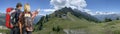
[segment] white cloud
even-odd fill
[[[118,14],[115,12],[106,12],[100,11],[92,12],[92,11],[88,9],[84,9],[83,13],[84,12],[85,12],[91,15],[105,15],[114,14]]]
[[[67,0],[51,0],[50,3],[53,7],[54,6],[55,9],[59,9],[65,7],[66,1]]]
[[[53,7],[54,6],[55,9],[60,9],[64,7],[71,7],[72,9],[76,9],[83,10],[87,5],[85,0],[51,0],[50,3]]]
[[[46,16],[46,14],[45,14],[39,14],[37,15]]]
[[[41,11],[48,12],[54,12],[56,10],[54,9],[41,9]]]
[[[96,14],[90,11],[92,10],[86,9],[85,8],[83,12],[85,12],[91,15],[95,15]]]
[[[90,12],[92,11],[88,9],[84,9],[84,12]]]
[[[45,15],[53,13],[55,10],[56,9],[40,9],[40,13],[37,15],[40,15],[45,16]]]
[[[116,14],[116,12],[102,12],[98,11],[97,10],[96,15],[107,15],[112,14]]]

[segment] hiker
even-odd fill
[[[10,34],[19,34],[20,33],[19,30],[18,22],[19,18],[18,20],[20,14],[22,11],[21,12],[22,6],[22,4],[21,3],[17,3],[16,8],[10,13],[12,17],[10,18],[12,18],[11,23],[13,24],[13,28],[11,30]]]
[[[32,34],[33,28],[33,23],[32,25],[34,17],[39,13],[37,11],[33,12],[30,11],[30,5],[29,4],[25,4],[24,7],[24,12],[21,13],[19,17],[20,21],[19,19],[19,24],[20,28],[19,26],[20,30],[20,34]]]

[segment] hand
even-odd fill
[[[32,17],[33,19],[36,15],[37,17],[38,12],[39,14],[40,9],[35,10],[37,11],[32,12]]]

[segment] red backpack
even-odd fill
[[[6,21],[5,25],[6,27],[11,29],[12,27],[13,29],[13,26],[10,22],[10,14],[9,13],[14,9],[12,8],[7,8],[6,11]]]

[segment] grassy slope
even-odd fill
[[[81,20],[72,15],[68,13],[68,15],[66,15],[71,17],[68,17],[68,19],[64,19],[55,17],[54,18],[50,18],[50,22],[49,20],[47,23],[45,23],[43,27],[44,27],[44,30],[42,30],[39,32],[33,32],[36,33],[42,33],[42,34],[47,32],[50,33],[48,32],[53,32],[52,29],[52,27],[57,26],[59,26],[64,29],[69,29],[82,28],[86,28],[88,26],[86,25],[91,25],[87,23],[89,22],[85,20],[82,20],[81,22]],[[69,19],[69,18],[70,18],[71,19]]]
[[[96,23],[88,21],[84,19],[79,19],[71,14],[69,13],[67,14],[68,18],[69,19],[65,19],[54,17],[56,18],[50,18],[50,22],[49,20],[48,22],[44,24],[43,28],[45,28],[43,30],[36,32],[32,32],[35,34],[51,34],[49,33],[56,34],[65,34],[65,32],[63,32],[63,30],[59,32],[56,32],[52,31],[52,27],[57,26],[59,26],[64,29],[69,29],[73,30],[84,29],[87,34],[120,34],[119,31],[120,33],[120,27],[119,23],[120,25],[120,20],[113,21],[104,23]]]
[[[6,29],[8,30],[2,29],[0,29],[0,33],[10,34],[9,30],[10,31],[11,30]]]

